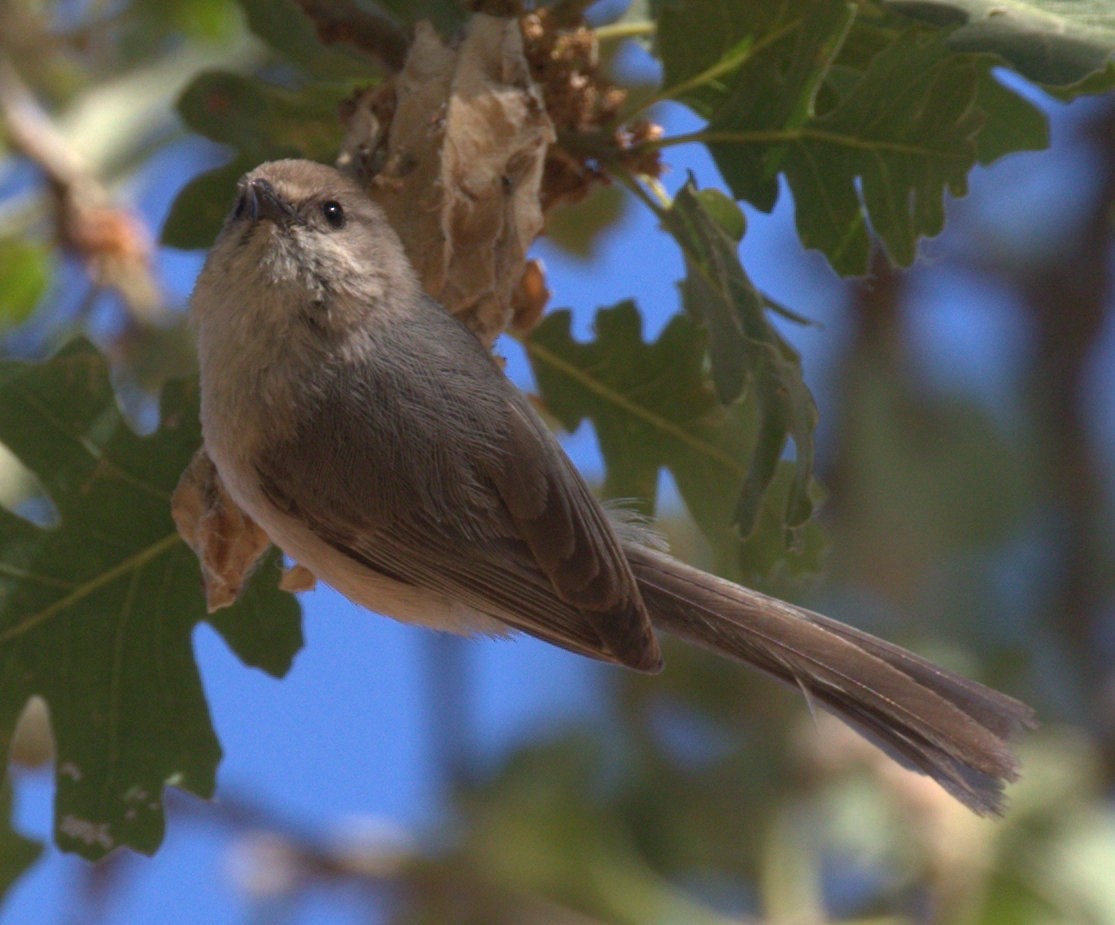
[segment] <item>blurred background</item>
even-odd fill
[[[927,781],[899,770],[825,714],[811,715],[801,696],[732,665],[668,643],[666,672],[652,679],[594,664],[530,640],[462,642],[369,616],[326,588],[304,595],[306,647],[281,682],[242,666],[208,626],[196,631],[195,648],[225,758],[212,804],[170,791],[167,841],[154,859],[119,853],[95,867],[49,848],[0,905],[0,922],[7,923],[722,923],[1115,923],[1115,326],[1112,322],[1115,100],[1086,98],[1067,107],[1013,81],[1050,115],[1052,148],[974,171],[970,197],[949,204],[949,225],[909,271],[894,272],[881,255],[864,281],[844,282],[798,241],[788,194],[770,216],[749,211],[742,260],[761,290],[815,322],[782,329],[799,350],[820,411],[818,464],[828,496],[820,516],[828,546],[822,574],[807,579],[777,568],[763,588],[886,637],[1034,704],[1044,725],[1019,744],[1025,769],[1005,820],[977,820]],[[5,357],[41,358],[79,331],[95,339],[115,362],[122,401],[141,430],[156,425],[152,388],[193,364],[184,306],[204,254],[159,247],[157,236],[180,188],[199,172],[229,160],[228,152],[187,132],[174,105],[191,78],[207,66],[258,72],[272,65],[231,0],[0,2],[0,11],[0,323]],[[645,207],[613,188],[561,213],[534,251],[546,263],[553,307],[572,307],[576,334],[589,338],[596,309],[635,298],[650,341],[677,311],[681,258]],[[27,736],[15,748],[15,824],[23,834],[50,842],[52,786],[49,743]],[[700,563],[708,554],[664,477],[660,515],[677,554]],[[58,208],[57,171],[99,185],[97,222]],[[691,169],[703,187],[720,183],[700,149],[671,148],[665,187],[675,189]],[[0,456],[0,502],[36,517],[25,471]],[[630,82],[653,82],[654,60],[628,42],[612,64]],[[574,460],[594,480],[604,470],[589,426],[565,439]],[[530,368],[518,343],[500,342],[512,378],[531,390]],[[672,134],[696,127],[684,109],[664,107],[654,115]],[[26,130],[57,163],[29,157]]]

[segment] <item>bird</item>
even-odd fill
[[[1009,740],[1037,723],[1031,707],[861,630],[695,568],[671,556],[645,524],[601,504],[530,402],[468,328],[423,290],[401,243],[382,211],[353,178],[329,166],[300,159],[264,163],[239,179],[232,208],[208,254],[190,302],[198,339],[203,444],[230,496],[290,558],[361,606],[399,620],[449,632],[500,636],[523,632],[578,654],[651,674],[662,669],[661,632],[745,664],[804,692],[809,702],[836,715],[906,767],[927,775],[978,815],[1002,813],[1004,786],[1020,774]]]

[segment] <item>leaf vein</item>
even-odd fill
[[[74,583],[68,581],[32,572],[12,566],[7,563],[0,562],[0,575],[5,575],[19,580],[35,583],[47,587],[51,587],[66,590],[74,588]]]
[[[7,629],[0,633],[0,644],[6,643],[27,633],[106,585],[164,553],[180,541],[178,534],[174,532],[155,542],[91,579],[76,586],[73,591],[39,611],[24,617]]]
[[[526,341],[527,351],[541,361],[556,369],[596,394],[637,418],[688,446],[699,453],[721,464],[735,475],[742,477],[746,470],[740,462],[716,446],[698,437],[666,418],[637,403],[601,382],[534,341]]]
[[[13,391],[45,421],[58,432],[79,446],[93,459],[111,473],[132,486],[160,499],[168,498],[166,493],[127,471],[108,458],[102,448],[80,434],[73,432],[66,424],[51,413],[50,409],[37,400],[30,392],[13,384]]]

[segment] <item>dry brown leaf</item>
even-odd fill
[[[296,593],[315,589],[317,578],[308,568],[296,563],[294,566],[283,571],[279,584],[280,589],[292,593]]]
[[[540,321],[551,294],[546,283],[544,266],[539,259],[532,259],[526,263],[518,285],[512,295],[512,303],[513,315],[510,326],[514,333],[521,336],[529,334]]]
[[[236,506],[226,491],[213,464],[203,449],[199,449],[182,475],[172,497],[172,514],[179,533],[198,557],[201,567],[208,611],[212,612],[236,602],[246,581],[270,545],[269,538],[255,522]]]
[[[527,249],[541,230],[540,185],[547,150],[555,133],[524,54],[518,21],[476,14],[458,47],[447,47],[427,24],[419,24],[405,67],[389,87],[368,92],[356,101],[349,119],[349,133],[340,162],[345,166],[380,167],[371,184],[370,195],[384,207],[427,291],[458,316],[489,346],[512,318],[512,295],[522,276]],[[394,93],[394,108],[383,153],[383,95]]]

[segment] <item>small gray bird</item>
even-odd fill
[[[505,635],[516,629],[581,654],[653,673],[663,664],[655,628],[753,666],[800,689],[909,767],[929,775],[978,814],[1002,811],[1002,783],[1017,778],[1017,763],[1006,739],[1035,720],[1029,707],[863,632],[689,567],[658,550],[643,531],[604,510],[524,396],[508,381],[472,333],[420,289],[414,270],[381,211],[351,179],[324,165],[288,159],[265,164],[240,179],[235,202],[197,282],[191,303],[199,333],[204,444],[231,496],[285,553],[358,604],[400,620],[454,632]]]

